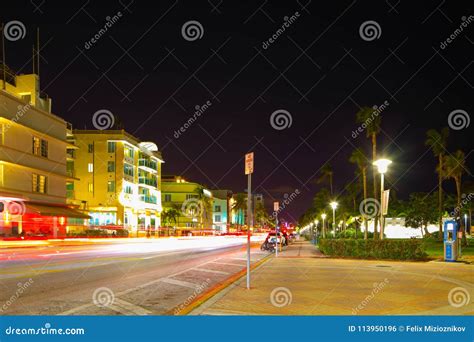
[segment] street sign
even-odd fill
[[[387,215],[388,209],[389,198],[389,194],[390,190],[384,190],[383,194],[382,203],[382,213],[383,215]]]
[[[248,175],[253,173],[254,169],[254,153],[252,152],[245,155],[245,174]]]
[[[278,212],[279,208],[279,202],[274,202],[274,212]]]

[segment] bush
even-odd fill
[[[358,230],[356,234],[356,230],[352,228],[350,228],[343,231],[337,232],[336,234],[336,238],[339,239],[363,239],[364,237],[364,232],[359,230]],[[368,238],[373,238],[373,232],[368,232]]]
[[[321,239],[319,243],[319,248],[321,252],[327,255],[341,257],[348,257],[368,259],[383,259],[406,260],[421,260],[427,257],[422,240],[414,239],[386,239],[382,240],[340,239]]]

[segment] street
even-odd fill
[[[245,268],[245,248],[246,238],[234,237],[214,237],[210,238],[189,238],[150,240],[134,242],[117,242],[109,244],[94,244],[74,246],[50,246],[0,249],[0,282],[2,290],[0,294],[0,302],[5,303],[1,309],[3,315],[131,315],[176,314],[200,294]],[[256,262],[267,255],[259,250],[256,244],[252,249],[252,262]]]

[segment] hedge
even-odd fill
[[[319,250],[326,255],[340,257],[348,257],[368,259],[382,259],[405,260],[419,260],[426,259],[427,255],[422,240],[416,239],[388,239],[380,240],[342,239],[321,239],[319,242]]]

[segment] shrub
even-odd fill
[[[337,232],[336,234],[336,238],[341,239],[363,239],[364,237],[364,232],[359,230],[358,230],[356,234],[356,230],[352,228],[350,228],[343,231]],[[373,238],[373,232],[368,232],[368,238]]]
[[[386,239],[382,240],[340,239],[321,239],[319,243],[319,248],[321,252],[327,255],[341,257],[348,257],[370,259],[384,259],[407,260],[421,260],[427,257],[422,240],[414,239]]]

